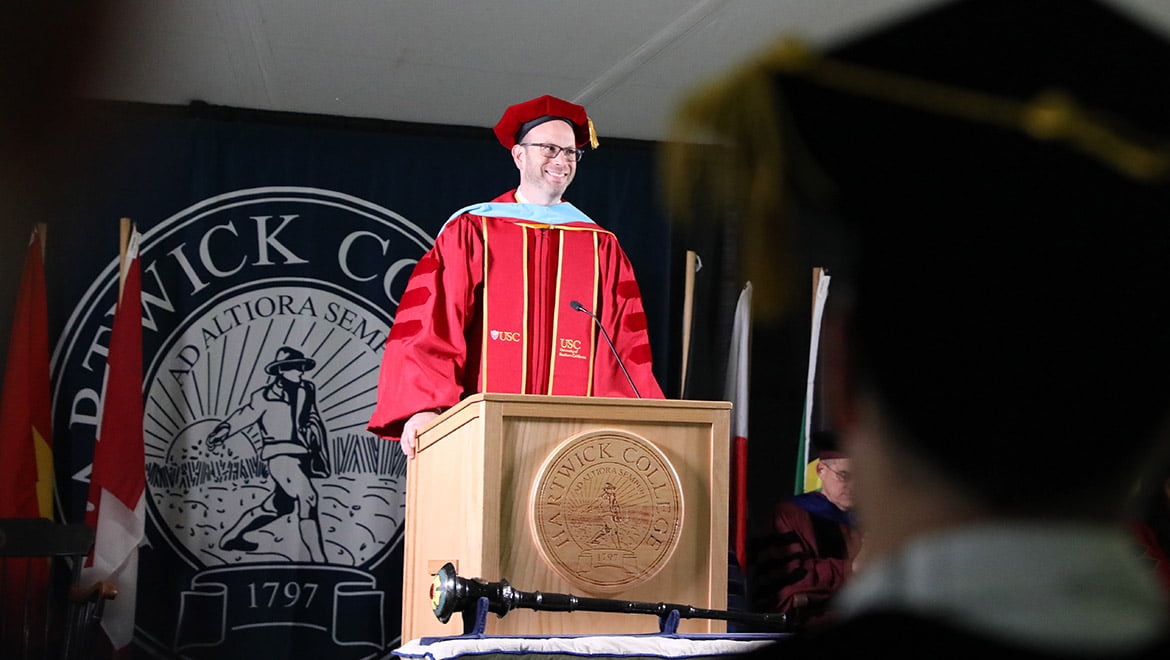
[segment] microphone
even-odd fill
[[[619,366],[626,378],[637,399],[642,398],[620,356],[598,317],[576,300],[573,300],[569,302],[572,310],[584,313],[592,318],[609,346]]]

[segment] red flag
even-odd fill
[[[119,596],[105,606],[102,625],[114,649],[128,646],[133,636],[137,578],[137,549],[144,539],[144,504],[145,478],[142,383],[142,316],[139,253],[140,235],[135,231],[131,235],[122,270],[123,293],[117,307],[111,336],[98,439],[95,446],[86,521],[97,530],[93,554],[83,571],[84,582],[107,580],[117,583]]]
[[[725,395],[733,404],[731,423],[732,446],[731,451],[731,494],[732,514],[730,524],[736,558],[742,571],[746,568],[747,504],[747,466],[750,370],[750,339],[752,286],[750,282],[743,287],[736,307],[729,351]]]
[[[50,422],[49,349],[43,257],[43,238],[39,228],[32,234],[19,287],[0,402],[0,517],[52,517],[54,481]]]
[[[0,518],[53,518],[54,477],[50,421],[49,350],[43,256],[43,227],[32,232],[18,291],[0,402]],[[0,655],[11,655],[18,649],[36,654],[42,652],[43,641],[34,635],[31,648],[26,648],[18,633],[26,623],[36,630],[43,627],[46,612],[42,598],[48,591],[48,564],[43,562],[10,562],[5,565],[3,580],[7,582],[6,597],[11,599],[0,604]],[[26,589],[30,601],[23,602]]]

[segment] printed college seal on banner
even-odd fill
[[[153,592],[139,595],[138,637],[148,639],[158,653],[179,653],[186,657],[246,657],[287,645],[304,657],[359,658],[378,654],[394,641],[388,628],[396,625],[401,568],[387,558],[402,551],[405,461],[398,447],[364,430],[374,405],[382,351],[406,278],[433,240],[408,220],[382,207],[340,193],[306,188],[262,188],[235,192],[208,199],[148,229],[143,236],[143,303],[145,435],[149,547],[143,549],[141,579]],[[104,365],[103,337],[107,335],[116,280],[112,266],[94,283],[67,325],[53,365],[61,375],[54,396],[55,417],[76,432],[93,424]]]
[[[683,509],[681,480],[665,455],[649,441],[626,431],[606,430],[583,433],[565,440],[545,460],[532,487],[531,530],[543,559],[564,579],[591,593],[613,593],[629,590],[651,579],[669,562],[679,542]]]

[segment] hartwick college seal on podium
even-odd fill
[[[649,441],[626,431],[604,430],[583,433],[565,440],[548,456],[533,482],[531,512],[532,532],[543,559],[565,580],[591,593],[617,593],[634,588],[655,576],[670,561],[679,541],[684,497],[679,477],[666,456]]]

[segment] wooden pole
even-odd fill
[[[701,266],[696,252],[688,250],[686,256],[682,330],[682,346],[680,388],[680,398],[685,398],[688,373],[688,366],[691,336],[693,327],[693,310],[695,275]]]
[[[47,237],[47,223],[36,223],[34,226],[34,230],[40,239],[42,254],[42,262],[43,264],[47,251],[46,247]]]
[[[123,217],[120,221],[119,248],[118,274],[118,301],[121,301],[123,291],[125,282],[124,281],[125,277],[124,273],[126,257],[130,238],[133,228],[133,224],[130,218]]]

